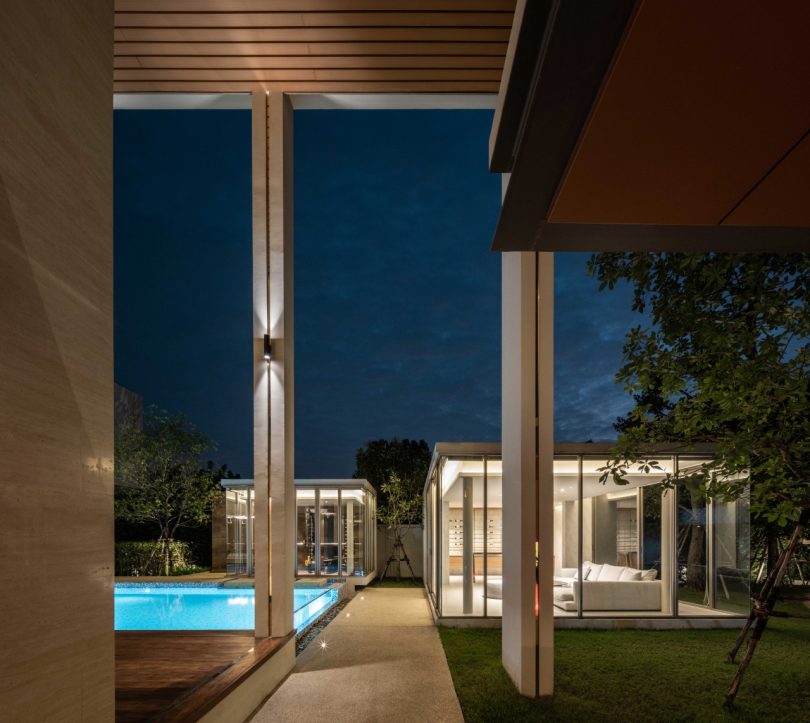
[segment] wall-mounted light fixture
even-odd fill
[[[263,344],[263,356],[266,361],[268,361],[271,359],[272,347],[270,338],[269,334],[265,334]]]

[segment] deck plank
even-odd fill
[[[220,700],[254,668],[276,652],[291,637],[256,639],[251,631],[117,631],[116,636],[116,722],[133,723],[151,720],[196,720]]]

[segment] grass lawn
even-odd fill
[[[466,722],[483,721],[755,721],[778,720],[795,722],[810,721],[810,619],[772,618],[749,668],[734,709],[727,711],[722,702],[736,667],[723,662],[737,631],[719,630],[649,631],[586,631],[560,630],[555,633],[556,692],[552,701],[542,703],[519,696],[500,662],[501,630],[438,628]]]

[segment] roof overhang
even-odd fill
[[[182,92],[203,93],[277,91],[288,93],[436,93],[497,94],[516,0],[255,0],[115,0],[115,49],[114,91],[129,93]]]
[[[491,170],[510,174],[493,246],[493,250],[587,251],[810,251],[810,88],[810,48],[804,33],[810,22],[810,4],[796,0],[783,0],[762,12],[760,5],[724,1],[686,4],[672,0],[565,0],[521,0],[517,5],[490,144]]]

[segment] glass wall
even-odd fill
[[[441,458],[432,468],[425,487],[425,582],[431,599],[442,616],[449,617],[500,617],[502,604],[502,535],[501,464],[499,455],[454,455]]]
[[[705,496],[701,494],[694,483],[684,482],[677,485],[677,574],[679,606],[691,611],[693,605],[703,606],[710,605],[708,566],[708,502]]]
[[[603,617],[710,616],[748,613],[749,539],[748,497],[729,502],[714,501],[685,483],[668,490],[662,483],[667,473],[704,463],[706,458],[662,454],[649,469],[632,468],[626,485],[598,481],[607,459],[593,454],[557,454],[554,461],[554,611],[556,616]],[[499,454],[453,454],[435,454],[425,487],[425,584],[439,617],[500,617],[502,594],[502,475]],[[441,445],[446,449],[473,445]]]
[[[310,488],[296,488],[296,562],[298,575],[314,575],[316,571],[316,503],[315,490]]]
[[[615,613],[666,614],[669,591],[663,579],[664,559],[668,553],[662,531],[663,522],[660,510],[663,503],[661,481],[666,473],[673,471],[672,457],[658,459],[652,469],[645,471],[635,467],[627,475],[628,484],[619,486],[611,481],[600,483],[601,469],[607,464],[607,459],[582,456],[580,463],[582,471],[583,537],[581,579],[574,584],[577,613],[588,616],[602,616]]]
[[[362,488],[353,490],[340,490],[341,500],[341,575],[365,575],[365,560],[364,556],[365,542],[365,501],[366,493]]]
[[[225,489],[225,504],[226,524],[225,528],[226,542],[226,571],[230,574],[253,574],[253,561],[252,557],[253,543],[253,521],[254,517],[253,498],[253,489]]]
[[[318,575],[333,577],[366,577],[376,571],[376,494],[370,484],[364,480],[329,481],[320,483],[314,480],[296,480],[296,576]]]
[[[339,548],[338,539],[338,501],[339,494],[338,490],[319,490],[319,542],[320,560],[319,569],[321,575],[338,575]]]
[[[734,613],[748,614],[750,602],[750,527],[749,496],[745,496],[735,501],[728,502],[712,501],[713,527],[713,541],[712,548],[715,560],[713,585],[714,607]]]

